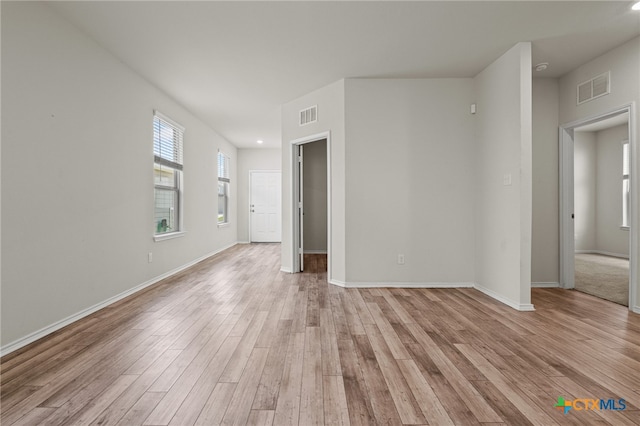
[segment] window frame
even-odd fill
[[[184,223],[184,171],[183,160],[184,134],[185,128],[158,111],[154,110],[153,120],[154,164],[154,233],[153,237],[155,242],[166,240],[183,236],[185,234]],[[176,199],[173,224],[176,229],[168,232],[158,232],[158,225],[156,215],[156,207],[158,191],[169,191],[173,192]],[[173,130],[174,134],[174,143],[178,145],[169,147],[173,150],[169,158],[161,152],[163,147],[159,141],[156,147],[156,140],[160,137],[157,133],[157,127],[163,124]],[[168,185],[156,182],[156,178],[155,174],[157,169],[162,170],[170,169],[174,175],[174,179],[173,185]]]
[[[621,142],[622,144],[622,222],[621,229],[629,230],[630,214],[630,198],[631,194],[630,167],[630,147],[629,140],[625,140]]]
[[[216,189],[217,187],[216,196],[217,203],[216,216],[217,220],[216,221],[218,227],[224,227],[230,224],[229,210],[230,190],[231,185],[230,178],[230,157],[226,155],[220,150],[218,150],[216,158],[217,164],[217,182]],[[224,205],[224,211],[223,220],[220,222],[220,199],[222,195]],[[222,194],[220,192],[221,184],[224,189]]]

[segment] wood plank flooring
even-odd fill
[[[8,425],[349,425],[400,424],[459,425],[640,425],[640,317],[623,307],[578,292],[555,289],[533,289],[534,312],[518,312],[472,289],[343,289],[326,283],[326,256],[314,255],[306,257],[307,272],[300,274],[281,273],[279,244],[238,245],[1,359],[1,425]],[[626,410],[579,410],[580,404],[566,414],[554,406],[559,399],[625,399]]]

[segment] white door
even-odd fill
[[[281,242],[281,172],[277,171],[268,171],[262,172],[252,171],[250,174],[250,213],[251,233],[250,237],[252,242]]]

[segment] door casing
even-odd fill
[[[298,146],[322,140],[326,140],[327,157],[327,269],[328,280],[331,281],[332,275],[332,252],[331,235],[332,235],[331,206],[331,132],[328,131],[296,139],[291,141],[289,145],[291,164],[291,177],[290,184],[292,235],[292,273],[296,273],[301,272],[300,245],[300,234],[301,224],[299,218],[299,210],[298,197],[300,186],[300,169],[298,165]]]
[[[630,262],[629,281],[629,309],[633,310],[636,302],[637,286],[637,255],[638,231],[637,190],[635,186],[637,169],[637,152],[635,104],[632,102],[610,111],[574,121],[560,126],[559,131],[559,141],[560,215],[559,221],[560,231],[560,287],[565,288],[574,288],[575,282],[575,268],[574,264],[575,248],[574,208],[574,130],[579,127],[606,119],[624,113],[629,113],[628,136],[630,148],[630,201],[629,258]]]

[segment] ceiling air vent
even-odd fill
[[[606,72],[592,79],[582,83],[577,86],[577,105],[581,104],[610,93],[610,72]]]
[[[299,116],[299,125],[301,126],[309,124],[317,121],[317,105],[305,109],[300,111]]]

